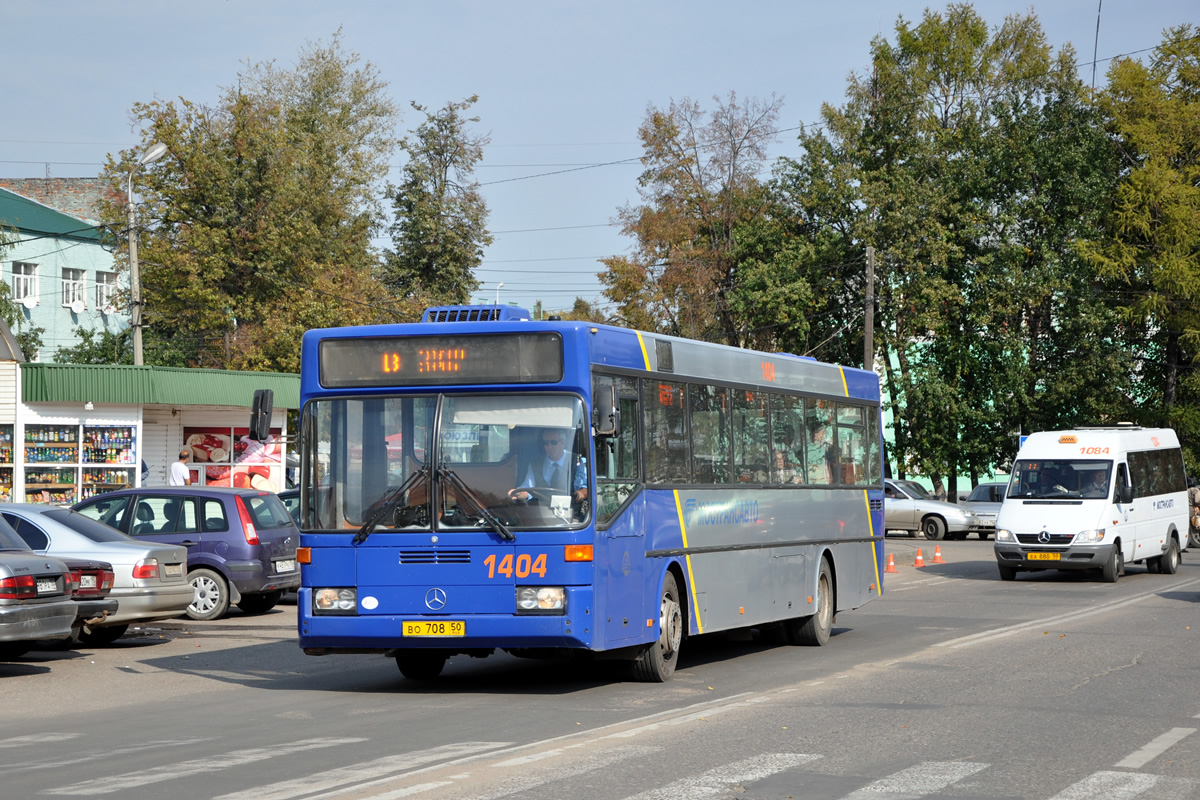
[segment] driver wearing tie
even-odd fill
[[[567,448],[569,432],[556,429],[544,429],[541,434],[542,455],[531,463],[522,482],[508,493],[511,500],[526,502],[533,494],[530,489],[540,488],[552,490],[564,494],[568,493],[568,480],[573,503],[581,503],[587,496],[586,467],[582,459],[574,460]]]

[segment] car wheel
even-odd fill
[[[991,534],[989,532],[980,531],[978,534],[979,539],[985,541],[989,539]]]
[[[1200,529],[1191,529],[1189,532],[1189,546],[1195,548],[1200,548]]]
[[[1119,547],[1114,547],[1112,550],[1108,559],[1101,570],[1103,581],[1111,583],[1116,583],[1124,567],[1123,556]]]
[[[633,661],[633,672],[636,679],[647,682],[665,682],[671,678],[677,663],[679,650],[683,635],[683,621],[682,608],[674,575],[669,572],[665,575],[660,606],[660,636],[656,641],[648,645]]]
[[[921,530],[925,538],[931,540],[941,540],[945,534],[945,523],[939,517],[926,517],[922,522],[922,526]]]
[[[1167,550],[1159,559],[1159,572],[1166,574],[1175,574],[1178,568],[1180,561],[1180,554],[1176,538],[1172,537],[1168,539]]]
[[[418,681],[432,680],[441,674],[448,656],[440,651],[432,651],[415,650],[399,653],[395,657],[396,663],[402,675],[408,679]]]
[[[228,586],[221,574],[206,568],[198,568],[188,573],[188,580],[194,590],[193,600],[186,610],[187,616],[194,620],[214,620],[223,617],[229,609],[229,593]]]
[[[787,643],[793,645],[822,646],[828,643],[831,633],[834,617],[834,602],[831,576],[828,562],[822,559],[817,587],[816,612],[809,616],[785,620],[784,630]]]
[[[91,646],[105,646],[113,643],[125,635],[128,629],[128,623],[119,625],[101,626],[91,628],[86,626],[79,632],[79,642]]]
[[[258,614],[267,612],[276,606],[282,597],[282,590],[256,594],[243,595],[241,600],[237,604],[238,608],[248,614]]]

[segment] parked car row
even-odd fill
[[[197,621],[222,618],[234,603],[246,613],[262,613],[274,607],[284,592],[299,587],[300,577],[294,553],[300,537],[290,514],[274,493],[260,490],[193,486],[124,489],[90,498],[70,508],[36,504],[0,504],[0,660],[18,657],[40,640],[79,640],[92,645],[110,644],[126,633],[131,623],[173,618],[184,614]]]
[[[884,519],[886,529],[903,531],[912,537],[920,534],[929,539],[964,539],[973,532],[984,541],[994,534],[997,514],[1007,488],[1007,483],[980,483],[965,500],[958,504],[937,500],[921,484],[908,480],[885,479]]]

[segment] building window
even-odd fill
[[[37,264],[13,262],[13,300],[20,301],[31,297],[35,302],[38,298],[37,271]]]
[[[86,284],[84,278],[84,269],[62,268],[62,305],[71,306],[76,303],[86,304]]]
[[[117,289],[116,272],[97,271],[96,276],[96,307],[107,314],[115,309],[115,296]]]

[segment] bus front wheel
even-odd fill
[[[790,645],[822,646],[828,643],[831,633],[834,616],[833,584],[828,562],[823,559],[817,583],[816,612],[809,616],[790,619],[784,622],[785,637]]]
[[[651,644],[637,656],[633,663],[633,673],[638,680],[649,682],[664,682],[670,679],[675,670],[683,633],[683,621],[682,608],[674,575],[669,572],[665,575],[660,606],[660,635],[657,641]]]
[[[427,651],[415,650],[396,654],[395,659],[398,667],[402,675],[408,679],[418,681],[431,680],[438,677],[443,669],[448,656],[438,651]]]

